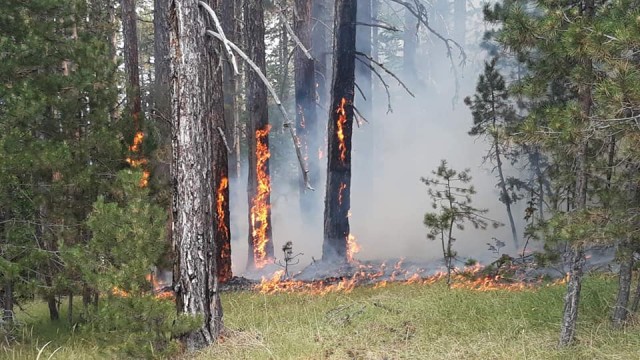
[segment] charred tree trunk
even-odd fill
[[[355,57],[357,2],[349,0],[337,0],[335,7],[333,80],[331,93],[332,103],[329,114],[328,131],[328,149],[327,154],[328,160],[324,220],[323,260],[342,262],[347,260],[347,249],[348,237],[350,232],[348,214],[350,207],[351,173],[351,155],[354,112],[353,108],[355,83]]]
[[[170,53],[172,117],[172,190],[173,242],[176,254],[174,278],[177,312],[201,317],[202,322],[199,328],[184,335],[181,339],[188,350],[200,349],[214,342],[218,337],[222,324],[222,311],[219,298],[216,259],[216,246],[220,234],[215,220],[216,206],[215,193],[221,182],[221,173],[226,174],[227,162],[220,159],[220,147],[224,147],[217,132],[217,127],[224,128],[221,73],[217,71],[218,57],[217,44],[205,38],[205,28],[210,26],[206,12],[200,9],[197,2],[188,0],[175,0],[170,3],[169,15],[170,33]],[[218,1],[207,1],[213,9],[218,9]]]
[[[310,172],[315,175],[311,178],[311,187],[318,188],[318,177],[320,170],[319,162],[315,153],[319,145],[316,140],[320,132],[315,100],[316,90],[315,69],[314,60],[307,57],[299,46],[295,52],[295,61],[294,65],[295,79],[296,123],[296,131],[301,143],[304,158],[308,161]],[[294,31],[302,44],[308,49],[313,49],[312,36],[312,23],[311,16],[312,0],[295,0],[295,6]],[[314,213],[315,194],[305,186],[304,181],[300,180],[299,190],[300,194],[300,205],[303,218],[307,221],[311,221],[310,214]]]
[[[271,190],[269,167],[270,150],[269,145],[269,136],[270,128],[268,116],[267,97],[267,90],[264,84],[255,72],[248,72],[247,77],[248,86],[247,95],[247,107],[249,119],[247,127],[248,143],[248,165],[249,171],[247,188],[249,204],[249,225],[248,268],[261,268],[269,262],[274,256],[274,249],[272,239],[270,194]],[[244,10],[246,29],[248,56],[253,60],[263,73],[266,73],[264,9],[262,0],[245,1]]]
[[[135,0],[121,0],[121,12],[123,32],[124,56],[125,71],[127,75],[128,80],[127,84],[128,88],[127,95],[128,106],[134,125],[136,131],[140,130],[141,99],[139,69],[138,41],[137,26],[137,17]]]
[[[614,327],[619,328],[623,327],[626,323],[629,313],[629,301],[631,289],[631,285],[633,273],[634,255],[628,244],[620,244],[620,258],[619,281],[618,291],[612,317],[612,322]]]

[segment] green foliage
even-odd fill
[[[93,234],[81,254],[80,263],[85,279],[92,284],[97,284],[100,291],[109,292],[115,287],[130,293],[140,294],[149,290],[149,283],[145,277],[151,272],[153,265],[158,263],[160,256],[164,253],[166,244],[165,237],[166,213],[164,209],[150,202],[148,189],[139,187],[139,181],[142,175],[140,171],[123,170],[117,174],[115,185],[112,191],[112,201],[107,202],[103,196],[98,198],[86,223]]]
[[[103,344],[110,347],[112,351],[128,358],[165,358],[178,353],[181,349],[177,340],[180,336],[198,328],[202,321],[197,317],[192,317],[185,314],[178,314],[173,301],[166,299],[158,299],[151,295],[141,296],[117,297],[110,299],[91,313],[88,326],[82,331],[93,336]]]
[[[434,178],[421,178],[422,182],[429,187],[428,194],[432,202],[432,208],[437,211],[425,213],[424,224],[429,230],[427,237],[431,240],[435,240],[439,237],[441,241],[443,256],[449,273],[452,268],[452,261],[458,254],[451,248],[455,240],[454,230],[464,230],[465,223],[470,223],[474,228],[484,230],[490,224],[497,228],[500,224],[484,216],[489,210],[475,208],[471,204],[475,189],[468,185],[472,180],[469,169],[460,172],[449,168],[446,161],[442,160],[440,166],[433,172]]]

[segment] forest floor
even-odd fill
[[[184,355],[181,359],[564,359],[637,359],[640,346],[640,327],[638,323],[618,332],[609,326],[609,317],[616,290],[616,279],[609,275],[597,275],[586,279],[583,290],[577,345],[561,351],[556,348],[565,287],[561,285],[545,286],[532,290],[514,291],[500,290],[481,292],[465,289],[448,290],[443,282],[430,285],[391,284],[384,288],[360,287],[349,293],[333,293],[322,296],[307,294],[284,294],[268,295],[247,291],[223,293],[222,297],[226,332],[221,342],[197,354]],[[47,359],[53,350],[60,348],[51,359],[91,359],[114,358],[103,351],[105,347],[117,348],[118,344],[106,344],[64,325],[65,321],[49,323],[45,304],[28,304],[29,317],[19,313],[18,317],[26,325],[17,345],[0,349],[0,358],[15,359],[35,359],[42,344],[52,341],[39,359]]]

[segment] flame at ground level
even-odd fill
[[[359,264],[356,272],[346,277],[338,277],[315,281],[284,280],[284,270],[276,271],[271,278],[263,278],[260,284],[256,285],[255,289],[264,294],[287,293],[303,293],[317,295],[323,295],[336,292],[350,292],[358,285],[372,285],[376,288],[386,287],[389,283],[431,285],[437,282],[446,280],[447,271],[439,271],[428,276],[423,269],[410,273],[402,269],[402,259],[394,265],[391,275],[385,275],[386,264],[382,264],[377,270],[369,265]],[[542,285],[551,286],[565,284],[568,279],[567,277],[546,283],[542,277],[529,281],[509,279],[499,275],[483,275],[484,266],[475,265],[456,270],[452,273],[451,282],[451,289],[465,289],[482,292],[499,290],[508,291],[517,291],[532,290]]]

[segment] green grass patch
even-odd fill
[[[586,279],[583,290],[577,345],[565,350],[556,348],[565,286],[555,286],[517,292],[499,291],[482,292],[460,289],[448,290],[442,282],[431,286],[392,284],[380,290],[362,286],[349,293],[333,293],[321,297],[308,294],[287,294],[265,295],[252,292],[225,293],[222,297],[227,331],[221,342],[197,354],[183,355],[184,359],[518,359],[637,359],[640,346],[640,329],[635,325],[619,332],[609,327],[609,316],[616,289],[616,280],[611,277],[599,276]],[[34,359],[37,355],[37,347],[52,340],[41,358],[46,359],[51,352],[60,347],[53,359],[92,359],[115,358],[109,348],[116,349],[119,343],[110,344],[68,327],[65,322],[51,323],[47,318],[46,307],[42,304],[32,304],[28,310],[32,317],[20,316],[26,333],[15,346],[2,349],[0,357],[11,359]]]

